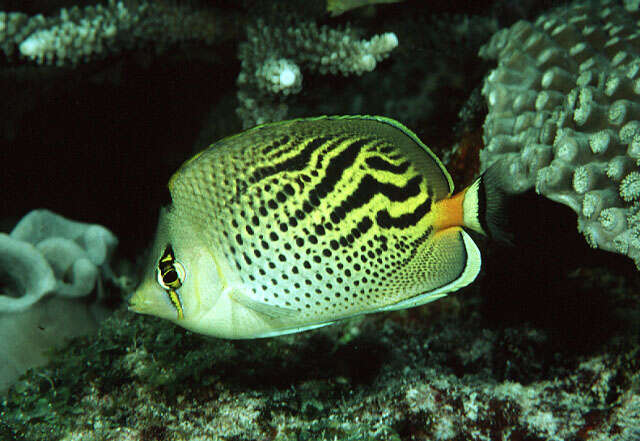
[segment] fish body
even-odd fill
[[[159,316],[196,332],[223,338],[249,338],[266,337],[312,329],[355,315],[413,307],[432,301],[473,282],[481,268],[481,254],[465,228],[484,233],[498,206],[482,178],[453,196],[453,181],[441,162],[408,128],[390,118],[368,116],[343,116],[300,119],[262,125],[217,142],[185,163],[168,182],[173,204],[162,211],[151,257],[143,280],[130,301],[131,311]]]

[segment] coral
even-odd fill
[[[640,269],[640,225],[635,215],[640,197],[640,174],[638,170],[640,155],[640,33],[637,28],[638,12],[629,12],[615,2],[602,0],[593,2],[578,2],[554,9],[542,15],[533,23],[521,21],[496,33],[480,52],[481,57],[498,60],[498,67],[487,76],[482,90],[490,108],[484,126],[485,149],[479,154],[484,168],[499,160],[504,160],[505,180],[511,192],[523,192],[535,186],[537,193],[568,206],[578,214],[578,228],[591,246],[626,255],[633,259]]]
[[[152,46],[158,51],[185,41],[197,41],[211,45],[221,33],[216,15],[210,10],[193,8],[188,5],[171,2],[123,1],[109,0],[106,4],[90,5],[82,8],[75,6],[70,9],[62,8],[57,16],[46,17],[42,15],[28,16],[22,13],[12,13],[0,12],[0,48],[9,58],[15,54],[39,64],[74,65],[110,55],[128,49]]]
[[[4,12],[0,12],[0,48],[7,56],[11,56],[16,50],[17,44],[25,39],[37,26],[40,19],[29,20],[26,14],[15,12],[10,13]]]
[[[102,280],[109,280],[122,288],[124,280],[117,279],[111,271],[110,260],[117,243],[115,236],[103,226],[70,221],[47,210],[34,210],[22,218],[9,235],[0,233],[0,294],[0,338],[0,392],[9,387],[26,369],[46,363],[50,349],[61,345],[67,337],[87,334],[96,330],[99,322],[108,313],[103,302],[74,302],[77,297],[86,297],[97,289],[99,301],[107,298],[103,290]],[[57,294],[45,299],[48,294]]]
[[[29,243],[14,239],[5,234],[0,234],[0,279],[3,292],[12,291],[11,295],[0,295],[0,311],[12,311],[26,309],[55,288],[56,280],[51,267],[41,252]]]
[[[79,297],[88,295],[93,291],[101,276],[114,279],[109,263],[111,255],[117,244],[117,239],[111,232],[102,226],[71,221],[47,210],[34,210],[28,214],[15,226],[10,235],[0,234],[0,267],[3,274],[3,290],[9,291],[9,295],[0,295],[0,312],[12,312],[26,310],[48,293],[55,293],[64,297]]]
[[[103,302],[79,302],[72,299],[57,297],[49,297],[39,301],[24,311],[16,312],[0,312],[0,394],[4,393],[22,375],[29,369],[46,364],[53,348],[64,346],[68,338],[95,333],[101,321],[112,312],[107,308]]]
[[[626,9],[630,12],[637,12],[640,8],[640,1],[636,0],[623,0],[624,5]]]
[[[332,29],[326,26],[319,26],[312,22],[298,23],[294,26],[280,26],[270,25],[259,20],[247,27],[247,40],[240,44],[238,57],[241,61],[241,71],[237,78],[239,107],[237,111],[243,122],[245,128],[258,124],[280,120],[286,116],[287,108],[286,104],[280,101],[279,97],[300,92],[302,81],[301,68],[323,74],[359,75],[374,70],[377,63],[387,57],[398,44],[398,37],[392,32],[374,36],[369,40],[361,40],[356,31],[348,27],[343,30]]]

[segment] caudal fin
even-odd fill
[[[496,162],[467,188],[463,202],[463,218],[464,226],[495,239],[510,243],[513,235],[508,232],[507,202],[510,197],[501,184],[502,174],[502,164]]]

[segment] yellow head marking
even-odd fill
[[[157,272],[157,278],[158,282],[166,291],[172,303],[177,311],[178,319],[184,318],[182,305],[177,291],[182,285],[185,279],[186,275],[185,269],[180,263],[176,261],[171,245],[168,245],[158,263]]]
[[[183,319],[184,317],[182,306],[178,295],[176,291],[174,290],[170,290],[166,291],[168,292],[170,299],[177,311],[177,315],[178,319]]]

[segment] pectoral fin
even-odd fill
[[[300,332],[321,327],[335,323],[335,321],[330,321],[318,323],[299,325],[292,325],[287,323],[295,323],[298,311],[294,309],[259,301],[252,298],[236,287],[229,295],[232,301],[236,302],[245,308],[255,312],[263,316],[269,321],[273,321],[275,326],[273,329],[258,333],[252,336],[254,338],[262,338],[271,337]]]
[[[264,315],[272,319],[281,320],[293,317],[298,313],[294,308],[288,308],[256,300],[247,295],[241,290],[237,288],[233,288],[229,296],[233,301],[237,302],[247,308]]]

